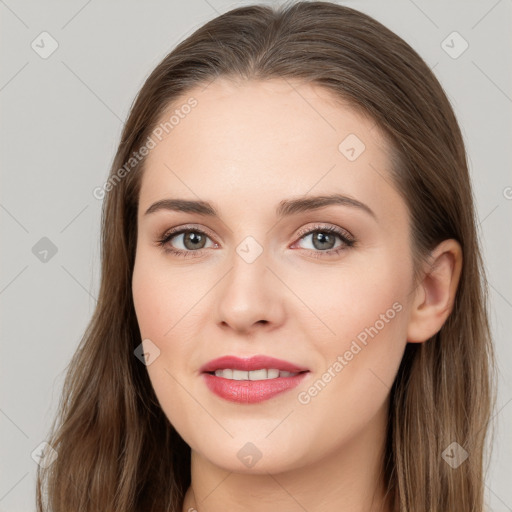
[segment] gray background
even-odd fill
[[[74,0],[65,2],[0,0],[2,65],[0,71],[2,187],[0,201],[0,220],[2,231],[2,260],[0,278],[0,296],[2,316],[0,370],[0,512],[34,510],[36,463],[30,455],[44,439],[57,405],[66,367],[93,312],[99,283],[99,234],[101,203],[91,192],[106,180],[129,106],[150,70],[178,43],[206,21],[233,7],[250,3],[218,0],[162,1],[124,1]],[[496,434],[486,487],[490,508],[494,511],[512,511],[512,435],[512,345],[510,341],[512,310],[512,287],[510,226],[512,218],[511,130],[512,120],[511,0],[441,2],[424,0],[384,1],[342,2],[372,15],[410,43],[431,66],[447,92],[461,124],[467,146],[490,285],[491,317],[499,361],[500,385],[495,419]],[[59,43],[56,51],[45,59],[31,47],[33,41],[48,50],[51,42],[42,32],[46,31]],[[56,255],[41,253],[49,243],[41,238],[47,237],[57,249]],[[445,39],[456,30],[470,46],[456,58],[464,43],[458,36]]]

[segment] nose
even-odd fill
[[[268,330],[273,330],[283,323],[285,312],[285,286],[276,276],[276,270],[268,267],[273,266],[264,250],[254,261],[247,260],[235,252],[232,259],[232,265],[217,288],[215,318],[217,324],[224,329],[231,329],[238,333],[249,333],[263,327]]]

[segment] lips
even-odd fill
[[[220,398],[231,402],[251,404],[268,400],[299,385],[306,377],[310,373],[308,369],[294,363],[262,355],[246,358],[240,358],[233,356],[224,356],[211,361],[202,366],[200,370],[205,383],[209,390]],[[223,377],[231,372],[223,372],[223,370],[233,370],[233,374],[248,372],[250,377],[252,372],[260,373],[256,370],[268,370],[274,372],[279,371],[279,376],[262,380],[253,380],[249,379],[235,380]]]
[[[247,358],[240,358],[233,356],[224,356],[213,360],[207,363],[200,368],[201,373],[209,373],[221,369],[230,369],[247,371],[251,371],[263,369],[276,369],[280,371],[287,371],[293,373],[298,373],[308,371],[308,368],[286,361],[263,355],[257,355]]]

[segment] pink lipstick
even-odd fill
[[[240,358],[233,356],[224,356],[211,361],[202,366],[200,370],[207,386],[214,394],[226,400],[239,403],[256,403],[264,401],[293,388],[302,382],[309,370],[306,368],[290,362],[262,355],[258,355],[248,358]]]

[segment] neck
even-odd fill
[[[281,512],[296,512],[300,510],[330,512],[390,512],[390,507],[386,500],[386,494],[384,472],[384,456],[387,421],[387,400],[382,408],[364,430],[315,462],[286,472],[258,474],[237,473],[220,468],[197,452],[192,451],[191,466],[191,484],[184,499],[183,512],[218,512],[228,510],[242,510],[246,512],[273,512],[277,509]]]

